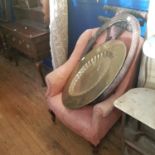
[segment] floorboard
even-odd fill
[[[19,66],[16,66],[14,62],[11,62],[7,59],[0,55],[0,154],[5,155],[92,155],[92,149],[89,143],[80,137],[75,134],[64,126],[59,121],[55,124],[52,123],[50,115],[49,115],[45,97],[44,98],[45,88],[41,86],[39,77],[32,62],[23,57],[20,57],[19,62]],[[120,139],[120,123],[118,122],[108,135],[103,139],[102,144],[99,151],[99,155],[120,155],[121,146]]]

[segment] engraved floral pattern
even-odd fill
[[[50,1],[50,43],[52,59],[53,68],[56,68],[61,65],[65,62],[67,58],[68,44],[68,11],[67,0],[54,0]]]

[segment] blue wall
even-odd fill
[[[98,21],[97,17],[100,15],[105,15],[109,16],[108,12],[103,11],[103,6],[109,4],[107,5],[117,6],[134,9],[138,10],[142,10],[144,11],[148,10],[148,8],[149,0],[126,0],[128,1],[122,0],[99,0],[99,2],[98,4],[96,0],[69,0],[69,53],[71,53],[80,34],[85,30],[89,28],[100,26],[102,24]],[[145,27],[146,26],[142,27],[142,35],[144,35],[145,31]]]
[[[105,5],[103,4],[105,4],[117,6],[128,8],[133,9],[147,11],[148,8],[148,4],[149,0],[101,0],[101,4]]]
[[[3,6],[4,0],[2,3],[2,0],[0,0],[0,18],[1,20],[5,20],[12,21],[14,18],[12,5],[13,1],[11,0],[6,0],[6,6]],[[4,17],[4,10],[5,8],[3,7],[6,7],[8,12],[8,16],[6,20]]]

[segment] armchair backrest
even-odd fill
[[[97,28],[93,29],[89,29],[82,33],[82,34],[78,40],[70,58],[62,65],[46,76],[46,80],[47,86],[51,85],[53,87],[48,87],[46,95],[48,95],[53,96],[61,92],[63,89],[67,81],[73,70],[79,61],[83,53],[83,51],[89,39],[92,35],[96,32]],[[124,32],[119,38],[119,39],[124,41],[127,47],[127,49],[129,49],[131,42],[131,33],[129,32]],[[143,39],[141,37],[138,49],[135,57],[133,61],[131,66],[132,68],[132,70],[134,69],[137,62],[137,59],[140,53],[140,50],[143,43]],[[104,33],[98,38],[96,46],[101,43],[104,42],[107,34],[106,30],[105,33]],[[132,74],[132,78],[127,79],[128,83],[133,78],[135,77],[135,73],[129,69],[130,74]],[[129,74],[128,72],[127,74]],[[123,90],[122,91],[123,93]]]

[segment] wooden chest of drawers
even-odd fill
[[[29,26],[27,26],[18,22],[14,22],[16,23],[5,23],[0,25],[1,27],[1,31],[4,35],[9,46],[14,48],[21,52],[30,58],[36,61],[42,60],[44,58],[49,54],[49,48],[50,50],[49,43],[49,34],[48,30],[44,30],[42,29],[36,28]]]

